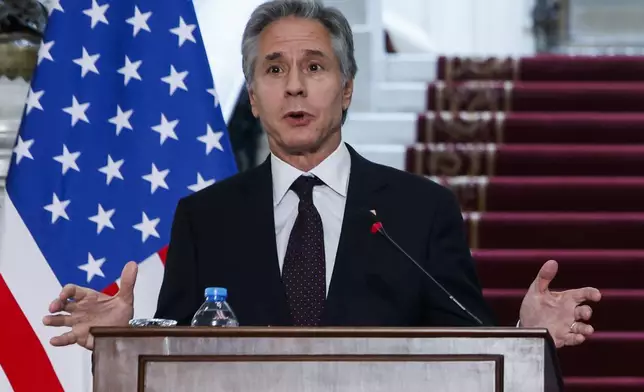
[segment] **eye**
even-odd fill
[[[322,69],[321,65],[317,64],[318,63],[314,63],[310,65],[309,66],[309,70],[313,72],[314,72],[318,71]]]
[[[273,66],[269,66],[269,67],[267,71],[269,73],[278,73],[280,72],[280,68],[277,66]]]

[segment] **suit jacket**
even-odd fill
[[[344,219],[335,264],[322,319],[322,326],[474,326],[478,325],[410,261],[379,234],[372,234],[369,210],[375,210],[390,236],[394,239],[466,307],[481,319],[485,325],[495,325],[495,320],[483,297],[466,239],[460,207],[451,191],[425,178],[368,161],[348,145],[352,161]],[[291,326],[292,322],[280,273],[276,247],[270,158],[260,166],[227,179],[180,200],[176,209],[156,317],[174,319],[181,325],[189,325],[192,317],[204,300],[204,288],[211,286],[228,288],[228,301],[242,326]]]

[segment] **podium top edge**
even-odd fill
[[[484,338],[550,338],[547,329],[543,328],[478,327],[423,328],[413,327],[402,327],[398,328],[382,327],[320,327],[310,328],[288,327],[146,327],[126,327],[92,327],[89,332],[96,338],[105,337],[242,337],[253,337],[288,338],[292,337],[317,338],[439,338],[443,337]]]

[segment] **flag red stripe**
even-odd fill
[[[119,289],[118,283],[114,282],[108,286],[104,289],[103,288],[102,292],[108,295],[113,296],[118,293]]]
[[[108,295],[113,296],[118,293],[119,289],[118,283],[114,282],[102,290],[102,292]],[[168,246],[163,247],[158,253],[160,260],[165,267],[165,263],[167,255],[168,250]]]
[[[165,247],[161,249],[158,253],[162,263],[165,267],[166,257],[167,259],[168,246],[166,245]]]
[[[0,273],[0,312],[3,326],[0,336],[0,363],[11,385],[15,392],[46,391],[51,392],[64,391],[46,352],[3,278]]]

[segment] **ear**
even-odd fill
[[[342,106],[344,110],[347,110],[350,105],[352,97],[353,90],[354,84],[354,80],[352,79],[348,81],[347,82],[343,89]]]
[[[255,118],[258,118],[259,114],[257,108],[257,100],[255,94],[255,92],[251,84],[247,84],[247,90],[251,107],[251,109],[252,113]]]

